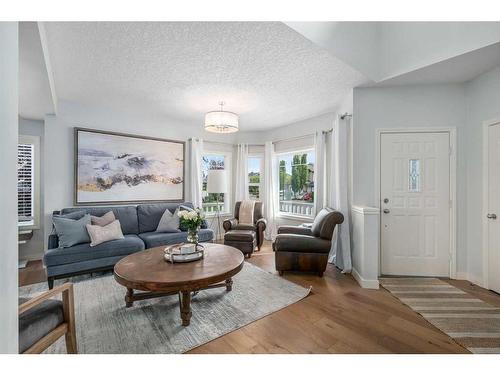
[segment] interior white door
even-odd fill
[[[381,219],[381,273],[387,275],[426,276],[435,276],[448,277],[450,272],[450,141],[448,132],[422,133],[382,133],[381,138],[380,195]]]
[[[488,223],[488,288],[500,293],[500,218],[496,217],[500,214],[500,123],[488,127],[488,214],[487,212]]]

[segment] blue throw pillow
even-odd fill
[[[90,238],[86,226],[87,224],[91,224],[91,218],[89,214],[85,214],[82,218],[76,220],[65,217],[57,216],[53,216],[53,222],[57,236],[58,235],[60,249],[61,248],[65,248],[73,246],[77,244],[90,242]]]
[[[63,214],[61,214],[53,215],[56,217],[71,219],[76,220],[80,219],[85,216],[86,212],[87,211],[80,210],[82,211],[75,211]]]

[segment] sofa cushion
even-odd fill
[[[130,234],[138,234],[139,230],[137,212],[137,206],[104,206],[102,207],[79,207],[65,208],[60,211],[62,215],[78,211],[84,211],[84,212],[94,216],[102,216],[111,210],[114,214],[116,219],[120,221],[121,229],[125,235]]]
[[[186,242],[187,238],[187,232],[169,233],[160,233],[153,231],[150,232],[142,233],[138,236],[146,243],[146,248],[150,248],[160,246],[177,243]],[[207,242],[212,240],[214,235],[212,229],[200,229],[199,234],[199,242]]]
[[[137,235],[125,235],[123,239],[114,240],[90,247],[90,243],[77,245],[67,248],[59,248],[47,250],[44,256],[44,262],[47,267],[57,265],[66,264],[85,261],[93,259],[128,255],[144,249],[145,247],[144,243]]]
[[[57,234],[59,239],[59,247],[64,248],[70,247],[78,244],[91,242],[86,228],[86,224],[90,224],[91,220],[90,215],[86,214],[81,218],[77,220],[59,216],[53,216],[53,223]]]
[[[58,326],[63,323],[64,319],[63,314],[63,305],[61,300],[50,299],[42,302],[38,305],[26,311],[19,316],[19,352],[22,353],[28,349]],[[19,298],[19,305],[30,300],[27,298]]]
[[[143,233],[156,231],[161,218],[167,208],[172,214],[173,214],[180,205],[180,203],[157,203],[153,204],[141,204],[137,206],[138,223],[139,227],[139,233]],[[181,204],[189,207],[193,207],[191,203],[187,202]]]

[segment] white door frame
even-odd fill
[[[489,288],[489,274],[488,269],[489,247],[488,224],[488,220],[486,216],[488,212],[489,201],[488,197],[489,185],[489,144],[488,139],[489,131],[489,127],[495,125],[500,124],[500,118],[493,119],[483,122],[483,192],[482,203],[483,205],[482,214],[483,258],[483,287],[487,289]]]
[[[381,138],[383,134],[400,133],[448,133],[450,142],[450,163],[449,167],[450,173],[450,224],[450,246],[449,253],[450,257],[449,272],[449,277],[456,280],[457,274],[456,249],[456,184],[457,180],[456,171],[457,167],[456,148],[456,127],[443,128],[439,127],[422,127],[420,128],[382,128],[376,129],[376,153],[375,158],[376,162],[375,171],[375,183],[374,187],[375,193],[375,206],[379,209],[380,221],[381,222],[382,211],[381,210],[381,180],[380,176],[381,170]],[[381,239],[382,233],[381,225],[379,225],[379,257],[378,274],[381,275],[382,243]]]

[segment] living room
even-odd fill
[[[92,21],[65,16],[56,21],[0,21],[2,145],[1,169],[5,182],[1,214],[2,256],[2,294],[0,352],[58,354],[348,354],[500,354],[500,277],[500,242],[498,222],[500,111],[500,22],[419,19],[411,21],[365,21],[285,22],[253,19],[249,21],[189,19]]]

